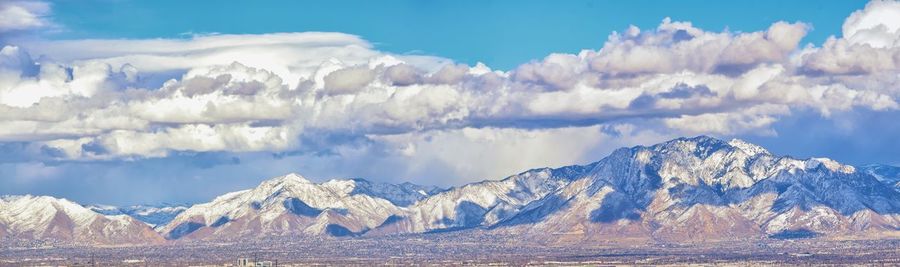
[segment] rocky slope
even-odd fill
[[[267,181],[255,189],[229,194],[187,210],[162,230],[169,239],[303,234],[308,235],[382,235],[475,229],[549,242],[667,241],[684,242],[825,236],[846,237],[900,236],[900,193],[893,187],[887,167],[860,170],[825,158],[801,159],[773,155],[764,148],[739,140],[726,141],[701,136],[693,138],[682,138],[655,145],[619,149],[600,161],[582,166],[535,169],[500,180],[479,182],[443,191],[397,190],[397,186],[372,187],[366,180],[336,180],[315,184],[294,174]]]
[[[26,196],[8,196],[0,197],[0,237],[19,240],[53,240],[80,244],[109,245],[132,244],[154,244],[164,242],[163,238],[146,224],[126,215],[107,216],[97,213],[71,201],[45,196]]]
[[[494,226],[496,230],[562,242],[589,242],[636,239],[648,239],[676,242],[696,242],[722,240],[743,240],[749,238],[785,238],[818,236],[871,237],[888,235],[900,237],[900,193],[866,173],[828,159],[810,159],[804,160],[775,156],[762,148],[739,140],[729,142],[707,137],[678,139],[649,147],[642,146],[618,150],[596,164],[581,178],[529,205],[519,214]]]
[[[226,194],[183,210],[168,223],[157,228],[159,235],[129,216],[103,216],[68,201],[44,197],[7,197],[0,202],[0,236],[86,240],[99,243],[137,242],[143,239],[156,243],[163,237],[172,240],[238,239],[271,236],[373,236],[461,231],[471,231],[461,233],[500,235],[526,241],[566,244],[595,244],[609,242],[665,242],[682,243],[736,240],[822,237],[829,238],[900,238],[900,191],[897,186],[900,168],[883,165],[871,165],[858,168],[824,158],[800,159],[775,155],[763,148],[740,140],[725,141],[704,136],[671,140],[660,144],[619,149],[599,161],[587,165],[534,169],[499,180],[478,182],[445,190],[405,183],[397,185],[353,179],[314,183],[294,173],[264,181],[256,188]]]
[[[195,205],[180,214],[160,231],[169,239],[228,238],[271,235],[322,235],[341,236],[358,235],[377,227],[393,215],[404,213],[405,207],[440,190],[408,184],[395,185],[375,183],[360,179],[334,180],[318,184],[310,181],[297,174],[287,174],[264,182],[254,189],[230,193],[219,197],[208,203]]]

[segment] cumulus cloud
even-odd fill
[[[800,23],[777,22],[765,31],[745,33],[715,32],[704,31],[687,22],[673,22],[667,17],[655,31],[643,31],[633,25],[623,33],[613,33],[600,51],[585,51],[579,56],[586,60],[592,71],[608,76],[623,76],[659,73],[672,73],[686,71],[712,73],[739,73],[763,63],[780,63],[785,60],[785,56],[792,52],[806,33],[807,25]]]
[[[881,72],[896,71],[900,65],[900,18],[900,3],[893,1],[872,1],[863,9],[855,12],[846,19],[842,28],[843,38],[830,37],[821,48],[812,48],[804,56],[803,69],[811,74],[828,75],[863,75]]]
[[[421,82],[422,76],[422,71],[414,67],[407,64],[396,64],[398,65],[391,66],[386,69],[384,77],[385,77],[386,81],[395,86],[407,86],[416,84]]]
[[[866,44],[872,47],[877,48],[894,47],[898,46],[900,25],[900,3],[892,1],[887,1],[880,0],[869,2],[863,10],[856,11],[847,18],[842,27],[843,38],[853,44]]]
[[[375,77],[374,71],[366,66],[355,66],[348,68],[340,69],[336,71],[332,72],[325,76],[324,81],[324,85],[327,92],[331,94],[351,94],[356,92],[371,82]]]
[[[603,149],[691,134],[776,136],[775,124],[797,112],[813,112],[822,118],[840,117],[842,113],[894,111],[898,109],[895,71],[899,57],[894,42],[883,38],[896,35],[899,23],[888,18],[897,3],[875,1],[846,20],[843,38],[833,37],[820,47],[798,45],[810,26],[802,23],[776,22],[764,30],[751,32],[705,31],[687,23],[666,19],[655,29],[643,30],[633,26],[612,35],[600,48],[572,54],[552,54],[505,72],[480,64],[470,66],[439,57],[399,55],[379,51],[357,36],[337,33],[285,33],[250,35],[205,35],[186,39],[26,41],[0,49],[0,140],[15,156],[9,161],[82,161],[163,158],[188,153],[271,153],[296,156],[317,164],[333,155],[362,162],[384,158],[392,170],[379,170],[393,175],[421,176],[445,169],[448,176],[486,178],[528,167],[590,161]],[[467,153],[476,153],[490,159],[474,163]],[[354,162],[342,159],[336,169],[345,169]],[[374,175],[373,170],[355,170]]]
[[[685,115],[675,118],[665,119],[664,122],[667,126],[691,134],[708,134],[731,135],[750,131],[754,131],[760,134],[770,135],[775,134],[770,127],[776,120],[778,115],[786,115],[790,112],[786,107],[777,105],[761,105],[744,109],[736,112],[707,113],[696,115]]]

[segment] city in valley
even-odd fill
[[[81,247],[48,245],[37,248],[4,248],[0,266],[258,266],[357,265],[529,265],[628,265],[683,266],[692,264],[707,265],[743,265],[766,266],[804,265],[823,263],[841,265],[864,265],[891,266],[900,264],[899,240],[872,241],[858,240],[810,240],[731,242],[685,245],[652,243],[648,244],[616,244],[584,246],[557,246],[538,244],[520,244],[513,240],[461,238],[455,234],[429,234],[417,236],[383,238],[308,239],[298,238],[278,238],[264,241],[216,243],[177,244],[150,246],[116,247]]]

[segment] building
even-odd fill
[[[277,267],[277,261],[259,261],[255,259],[245,258],[240,258],[236,261],[235,266],[242,267]]]

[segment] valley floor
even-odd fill
[[[415,236],[397,237],[330,239],[281,238],[256,241],[219,243],[203,242],[169,244],[156,246],[116,247],[47,246],[38,248],[8,247],[0,249],[0,266],[49,265],[91,266],[95,263],[101,266],[177,266],[199,265],[220,266],[233,263],[239,258],[256,258],[260,260],[276,261],[282,266],[318,264],[343,265],[401,264],[476,265],[496,264],[505,265],[581,265],[586,264],[643,265],[729,264],[767,266],[806,264],[854,264],[896,266],[900,264],[900,239],[843,241],[815,239],[770,241],[749,243],[734,242],[691,245],[652,244],[593,246],[545,246],[508,240],[462,237],[445,234],[428,234]]]

